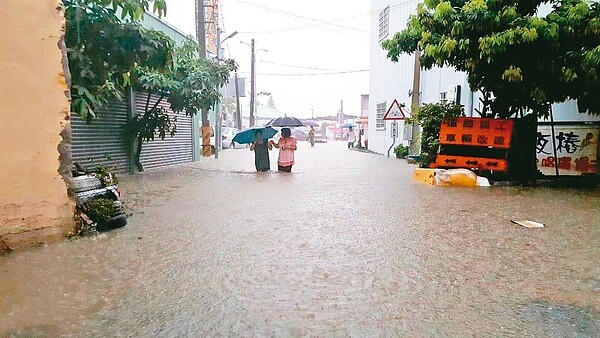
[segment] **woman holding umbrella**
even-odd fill
[[[255,157],[255,166],[257,171],[262,172],[266,172],[270,170],[270,165],[269,152],[272,148],[272,144],[263,139],[263,135],[261,131],[256,131],[256,136],[254,141],[251,145],[249,150],[254,151]]]
[[[272,145],[279,149],[278,166],[278,170],[281,172],[291,172],[292,167],[294,163],[294,152],[297,148],[296,143],[296,139],[291,136],[291,130],[288,128],[282,128],[281,133],[282,136],[277,143],[270,141]]]
[[[270,169],[269,150],[272,150],[272,145],[267,140],[273,137],[277,132],[273,127],[253,127],[235,135],[232,141],[241,144],[250,144],[250,150],[255,152],[255,166],[257,171],[262,172],[269,171]]]

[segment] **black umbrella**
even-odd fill
[[[282,116],[284,117],[280,117],[273,119],[266,124],[266,126],[285,127],[297,127],[306,126],[299,119],[292,117],[286,116]]]

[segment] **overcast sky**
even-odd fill
[[[369,69],[369,46],[371,11],[370,1],[324,0],[283,1],[279,0],[220,0],[222,38],[237,30],[239,34],[223,43],[226,57],[234,58],[239,63],[239,75],[248,78],[247,88],[249,92],[250,62],[250,47],[239,42],[249,43],[254,37],[257,51],[256,78],[257,92],[271,92],[277,109],[290,115],[300,117],[310,117],[314,108],[314,116],[336,115],[340,109],[340,100],[344,101],[344,113],[354,115],[360,115],[360,95],[369,93],[369,71],[356,72]],[[195,35],[194,0],[169,0],[166,20],[184,32]],[[307,74],[337,73],[343,71],[349,72],[344,74],[314,75]]]

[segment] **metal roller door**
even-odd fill
[[[128,110],[126,100],[111,102],[98,111],[97,117],[88,124],[82,118],[75,114],[71,115],[72,138],[71,149],[73,162],[79,162],[85,167],[90,169],[98,165],[105,165],[113,168],[113,171],[118,173],[129,172],[130,168],[128,147],[125,143],[123,135],[124,129],[128,121]]]
[[[186,163],[193,161],[192,117],[188,117],[185,113],[176,114],[170,110],[168,101],[164,98],[159,105],[166,108],[171,119],[177,119],[177,132],[174,137],[167,135],[163,141],[157,136],[154,141],[145,142],[143,146],[140,160],[145,169],[151,169],[170,165]],[[147,93],[139,93],[135,92],[137,113],[143,113],[145,106],[147,97]],[[157,101],[158,97],[153,95],[150,100],[151,107]]]

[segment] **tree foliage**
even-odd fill
[[[166,13],[166,5],[164,0],[157,0],[153,2],[146,0],[64,0],[66,21],[65,43],[66,41],[71,77],[71,110],[90,122],[97,114],[97,110],[111,98],[119,98],[130,83],[132,72],[139,66],[158,70],[171,67],[173,43],[164,33],[142,28],[137,22],[151,5],[160,16]]]
[[[226,115],[234,115],[236,112],[237,107],[236,102],[236,98],[234,97],[228,96],[230,97],[225,97],[222,101],[222,105],[223,113]]]
[[[219,89],[228,82],[230,72],[238,68],[233,60],[227,60],[221,63],[212,60],[200,59],[197,55],[199,45],[190,38],[181,46],[176,47],[172,39],[161,32],[141,27],[138,22],[146,11],[152,9],[160,15],[166,14],[165,0],[64,0],[67,21],[66,38],[70,70],[72,75],[71,92],[72,98],[71,109],[89,122],[97,116],[97,110],[112,98],[119,98],[129,86],[146,95],[144,111],[136,113],[128,125],[127,131],[135,145],[133,154],[139,171],[143,171],[140,158],[143,141],[153,140],[157,136],[164,139],[167,135],[174,136],[177,131],[177,121],[167,113],[167,107],[177,113],[183,112],[190,116],[202,111],[211,109],[221,100]],[[154,95],[157,99],[151,100]]]
[[[230,72],[238,68],[234,60],[227,60],[222,64],[213,60],[201,59],[196,56],[198,44],[190,38],[183,45],[175,48],[172,67],[159,70],[148,67],[139,67],[135,69],[132,85],[137,91],[146,95],[144,111],[136,114],[131,123],[130,130],[144,141],[153,140],[157,135],[163,139],[169,133],[172,137],[176,131],[176,121],[171,121],[163,103],[167,103],[171,110],[177,113],[182,112],[190,116],[202,111],[211,109],[221,100],[220,88],[228,83]],[[151,104],[152,96],[159,97]]]
[[[177,130],[177,121],[169,116],[165,103],[176,113],[184,113],[190,116],[202,111],[211,109],[221,100],[220,88],[228,83],[231,72],[238,68],[234,60],[226,60],[222,64],[214,60],[203,59],[197,58],[198,44],[190,38],[183,45],[175,48],[173,54],[173,63],[171,67],[162,69],[155,69],[148,67],[139,67],[135,69],[132,84],[137,91],[146,95],[144,112],[137,112],[130,123],[128,129],[136,143],[134,158],[139,171],[144,171],[140,159],[143,141],[153,140],[157,136],[164,139],[167,134],[174,136]],[[152,96],[157,97],[156,102],[151,103]]]
[[[400,54],[422,51],[420,59],[422,68],[429,69],[435,66],[450,66],[460,71],[466,72],[471,89],[493,94],[487,101],[493,116],[507,117],[530,110],[541,116],[548,116],[552,103],[573,99],[577,99],[580,112],[600,114],[600,76],[600,3],[583,0],[453,0],[449,1],[427,0],[418,6],[417,13],[409,18],[407,27],[382,44],[390,59],[397,61]],[[537,16],[538,7],[549,2],[553,7],[547,16]]]
[[[440,143],[440,137],[441,125],[444,120],[460,116],[464,116],[464,110],[462,106],[457,104],[446,102],[426,104],[421,107],[418,107],[411,117],[406,120],[407,123],[422,125],[421,142],[421,157],[420,162],[423,167],[427,167],[431,163],[435,163],[436,158]]]

